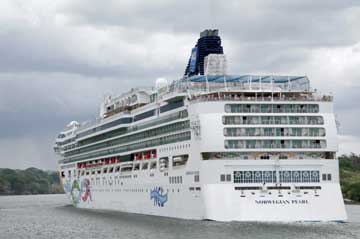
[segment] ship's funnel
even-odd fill
[[[218,29],[213,30],[205,30],[200,33],[200,37],[197,42],[194,48],[192,49],[190,58],[187,65],[184,76],[200,75],[204,75],[205,71],[204,66],[204,58],[210,54],[223,54],[223,48],[221,45],[221,39],[218,35]]]

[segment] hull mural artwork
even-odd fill
[[[155,187],[154,189],[150,191],[150,200],[153,200],[154,202],[154,206],[164,207],[164,204],[167,202],[168,198],[168,193],[164,194],[164,191],[162,187]]]
[[[85,179],[80,183],[80,185],[78,180],[74,180],[72,184],[71,190],[70,194],[73,205],[75,206],[82,200],[83,202],[92,201],[92,199],[90,187],[90,181],[89,179]]]
[[[90,201],[92,201],[91,193],[90,188],[90,180],[88,179],[84,179],[82,182],[82,186],[83,192],[81,197],[83,202],[85,202],[89,200]]]

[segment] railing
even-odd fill
[[[276,101],[285,102],[301,101],[328,102],[332,102],[333,98],[332,96],[328,95],[317,96],[311,95],[307,96],[277,97],[250,97],[234,96],[231,94],[227,95],[222,93],[220,93],[216,95],[210,93],[203,95],[199,96],[195,96],[190,100],[194,102],[211,101],[245,101],[266,102]],[[249,113],[251,113],[250,111],[249,109]]]

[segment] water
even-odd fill
[[[351,205],[347,207],[349,223],[244,223],[236,222],[226,223],[207,221],[198,221],[174,219],[114,212],[96,211],[76,209],[69,205],[64,195],[40,195],[36,196],[14,196],[0,197],[0,239],[27,238],[49,238],[53,239],[76,238],[142,238],[146,239],[195,238],[217,239],[222,238],[240,239],[249,238],[253,239],[262,238],[279,238],[283,239],[312,238],[320,239],[343,238],[360,238],[360,206]]]

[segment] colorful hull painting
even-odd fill
[[[74,180],[72,183],[71,190],[69,191],[68,187],[69,189],[68,183],[65,184],[64,187],[65,192],[69,192],[73,205],[76,206],[79,204],[80,200],[81,200],[84,202],[88,202],[92,201],[92,197],[90,187],[90,180],[86,178],[81,181],[81,183],[79,183],[79,180]]]
[[[154,202],[154,206],[164,207],[164,206],[168,199],[168,194],[165,194],[163,193],[164,191],[162,187],[155,187],[154,189],[150,191],[150,200],[153,200]]]

